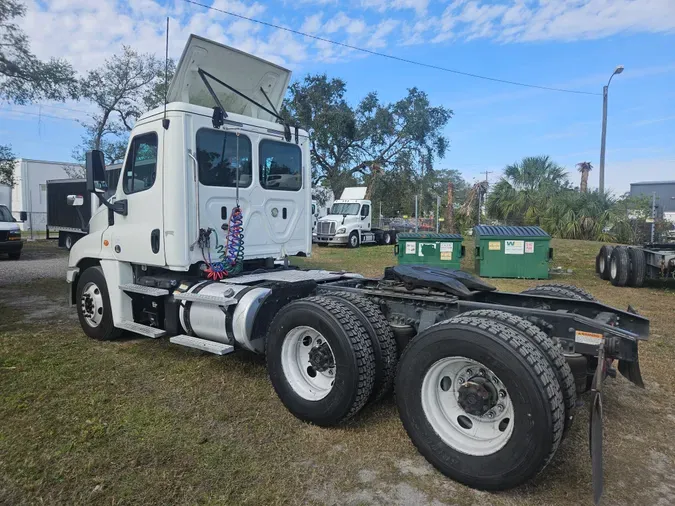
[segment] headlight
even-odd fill
[[[344,227],[342,227],[337,230],[336,234],[342,234],[346,233],[346,228]]]
[[[8,239],[11,240],[20,240],[21,238],[21,231],[19,230],[10,230],[8,235]]]

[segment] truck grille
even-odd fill
[[[336,227],[336,222],[319,221],[317,225],[317,235],[335,235]]]
[[[7,231],[0,231],[0,242],[3,242],[8,240],[8,236],[9,232]]]

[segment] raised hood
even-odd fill
[[[269,105],[259,88],[263,89],[278,112],[280,108],[290,80],[291,72],[277,65],[241,51],[192,34],[189,38],[179,62],[173,79],[170,84],[167,97],[169,102],[183,102],[211,108],[217,106],[198,73],[199,67],[269,109]],[[274,117],[211,79],[209,83],[227,112],[244,115],[269,121],[275,121]]]
[[[339,200],[363,200],[365,197],[367,191],[367,187],[348,187],[344,188],[343,192]]]

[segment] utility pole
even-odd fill
[[[654,243],[655,226],[656,212],[656,192],[653,192],[652,207],[652,211],[651,216],[652,220],[651,227],[651,236],[650,243]]]
[[[621,65],[616,67],[614,72],[610,77],[607,85],[603,87],[603,112],[602,123],[601,146],[600,158],[599,181],[599,192],[603,195],[605,184],[605,156],[606,134],[607,115],[608,95],[608,89],[613,76],[621,73],[625,68]]]
[[[439,233],[439,223],[440,213],[439,215],[440,207],[441,197],[437,195],[436,202],[437,206],[436,207],[436,233]]]
[[[418,195],[415,195],[415,232],[418,232],[419,228],[418,208]]]

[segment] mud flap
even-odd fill
[[[639,363],[637,356],[636,356],[635,360],[630,362],[620,360],[618,366],[619,372],[627,379],[633,383],[637,386],[641,388],[645,388],[643,380],[641,374]]]
[[[592,381],[589,432],[589,445],[592,464],[592,479],[594,503],[599,504],[603,491],[604,482],[603,477],[603,419],[602,396],[602,384],[606,369],[605,359],[604,338],[598,351],[598,364]]]

